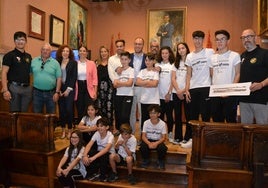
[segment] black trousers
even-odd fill
[[[160,117],[164,122],[164,117],[166,114],[166,121],[168,129],[168,132],[172,132],[173,128],[174,121],[173,118],[173,113],[174,105],[173,101],[165,102],[165,100],[161,99],[160,100],[161,113]]]
[[[189,90],[191,97],[191,102],[189,103],[190,107],[190,115],[189,120],[199,120],[199,114],[201,114],[202,120],[203,121],[209,122],[210,120],[210,104],[209,91],[209,87],[204,87],[200,88],[196,88],[192,89]]]
[[[188,141],[191,137],[192,139],[192,129],[189,123],[188,124],[190,112],[189,104],[186,101],[186,99],[182,100],[178,98],[177,94],[173,93],[174,112],[175,118],[175,132],[174,139],[179,139],[180,141],[184,139],[183,138]],[[184,137],[183,136],[183,129],[182,124],[183,126],[182,117],[182,109],[184,109],[184,112],[186,124],[186,131]]]
[[[87,176],[89,176],[100,171],[100,175],[103,177],[105,177],[107,175],[108,171],[109,161],[109,157],[110,153],[108,152],[95,160],[88,166],[86,166],[87,174]],[[88,152],[89,157],[93,156],[99,152],[99,151],[92,149]]]
[[[72,169],[72,171],[71,169],[66,177],[63,175],[58,177],[59,182],[65,187],[75,188],[75,180],[82,180],[83,178],[83,177],[79,170],[75,169]]]
[[[151,150],[145,142],[142,142],[140,146],[141,155],[144,161],[145,160],[149,160],[150,156],[150,152]],[[167,150],[168,149],[166,145],[164,143],[160,143],[162,144],[159,144],[155,150],[157,151],[158,156],[158,160],[164,160],[165,156],[166,156]],[[148,141],[152,141],[154,140],[150,140]]]
[[[140,123],[141,127],[141,132],[142,134],[143,126],[144,122],[150,118],[149,114],[148,109],[149,106],[153,104],[145,104],[141,103],[141,125]]]
[[[80,122],[83,116],[86,115],[87,109],[88,104],[92,103],[93,101],[88,92],[87,87],[87,82],[85,81],[79,81],[78,79],[78,94],[76,104],[78,117],[78,121]]]
[[[117,130],[120,130],[120,126],[124,123],[130,123],[130,116],[133,99],[133,96],[120,96],[116,95],[115,98],[115,105],[114,103],[115,109],[115,126]]]
[[[212,97],[211,100],[211,112],[212,118],[214,122],[225,122],[225,120],[229,123],[236,123],[237,110],[238,100],[237,102],[237,97],[233,97],[231,96],[229,97]]]

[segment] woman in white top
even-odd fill
[[[190,125],[188,123],[189,110],[189,106],[186,101],[185,94],[185,88],[187,69],[185,62],[186,57],[190,52],[188,45],[182,42],[177,44],[176,60],[175,61],[172,68],[172,82],[173,88],[172,92],[174,104],[175,124],[174,144],[178,144],[181,142],[185,142],[183,138],[182,124],[182,106],[184,107],[184,111],[186,122],[186,130],[185,137],[189,136],[191,133]]]
[[[77,110],[78,117],[78,121],[82,121],[81,120],[87,109],[88,104],[96,100],[97,98],[97,89],[98,85],[97,68],[95,62],[87,59],[88,54],[88,50],[85,46],[81,46],[78,50],[79,50],[79,55],[78,66],[77,81],[75,89],[75,98]]]

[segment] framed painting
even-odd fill
[[[51,15],[50,18],[50,44],[58,47],[64,43],[64,27],[65,23],[64,20],[61,19],[53,15]]]
[[[28,22],[29,28],[29,34],[27,34],[31,37],[36,38],[41,40],[45,40],[45,12],[34,7],[30,5],[29,6],[29,24]]]
[[[160,46],[170,46],[173,51],[175,50],[176,52],[176,43],[185,41],[185,29],[186,11],[186,7],[182,7],[184,8],[161,9],[151,9],[147,11],[148,33],[148,50],[149,48],[150,41],[155,40],[157,39],[160,43]]]
[[[86,41],[87,33],[86,29],[87,27],[87,9],[74,0],[69,0],[69,6],[68,10],[69,14],[69,19],[68,38],[68,42],[69,46],[73,49],[77,49],[82,45],[86,45]]]
[[[268,30],[268,0],[258,0],[258,32],[259,30],[258,34],[261,35],[266,31]]]

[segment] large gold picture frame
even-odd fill
[[[68,11],[69,9],[69,13],[68,26],[69,24],[68,33],[68,43],[72,49],[78,49],[81,44],[86,45],[87,37],[87,29],[86,31],[87,25],[87,9],[77,2],[78,1],[73,0],[69,0],[69,6]]]
[[[268,30],[268,0],[258,0],[258,34],[261,35]]]
[[[170,23],[173,24],[174,28],[174,32],[172,36],[172,47],[175,52],[176,45],[178,42],[182,42],[185,41],[185,32],[186,12],[186,7],[179,7],[181,8],[161,9],[150,9],[147,11],[148,33],[148,50],[150,41],[156,39],[160,41],[160,37],[156,34],[159,28],[163,23],[163,19],[164,15],[168,14],[170,18]]]

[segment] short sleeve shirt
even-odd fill
[[[210,67],[211,67],[213,71],[212,82],[213,85],[222,84],[229,84],[233,83],[235,75],[235,66],[239,64],[241,62],[240,57],[241,56],[237,53],[229,50],[229,51],[226,52],[222,54],[213,54],[211,58]]]
[[[61,69],[60,65],[57,60],[54,59],[50,57],[45,63],[41,69],[42,61],[41,57],[37,57],[32,60],[31,69],[31,70],[33,74],[33,86],[38,89],[43,90],[51,90],[55,88],[56,88],[56,82],[57,78],[61,78],[62,72],[61,74]]]
[[[99,131],[95,132],[91,139],[92,140],[96,142],[98,147],[97,150],[100,151],[106,147],[108,143],[109,144],[112,144],[112,146],[109,152],[112,153],[114,153],[115,152],[114,147],[114,138],[113,134],[109,131],[107,131],[107,133],[105,137],[103,138],[101,138],[101,136],[99,132],[97,132]]]
[[[159,140],[161,139],[163,134],[166,134],[166,126],[165,122],[160,119],[159,118],[159,122],[156,124],[152,124],[151,120],[149,119],[144,122],[143,131],[141,132],[146,133],[147,139],[154,140]]]
[[[157,87],[153,87],[149,88],[142,87],[141,96],[140,102],[144,104],[159,104],[160,102],[158,86]],[[153,70],[148,71],[147,69],[142,69],[139,73],[137,77],[143,80],[159,80],[159,73],[156,71],[151,71]]]
[[[137,144],[137,141],[134,135],[131,135],[131,136],[126,143],[126,145],[133,154],[134,159],[135,157],[136,148]],[[126,158],[128,155],[123,146],[120,145],[118,150],[118,154],[124,158]],[[116,142],[123,140],[122,135],[121,137],[121,133],[118,138],[118,141]]]
[[[81,121],[84,125],[91,126],[92,126],[96,125],[97,121],[97,120],[101,118],[101,116],[96,116],[92,121],[88,116],[84,116],[81,120]]]
[[[171,78],[172,68],[172,64],[168,63],[165,63],[161,62],[156,64],[155,67],[160,67],[161,69],[161,71],[159,77],[159,93],[160,99],[165,99],[165,97],[169,90],[169,88],[171,84]]]
[[[172,70],[173,71],[175,71],[176,75],[176,82],[179,88],[180,89],[184,89],[185,87],[186,81],[187,67],[186,67],[184,62],[182,61],[180,61],[180,64],[178,68],[177,69],[173,63]],[[171,92],[176,93],[176,91],[173,87],[173,91]]]
[[[187,55],[185,64],[190,67],[192,68],[192,76],[190,82],[190,89],[197,88],[205,87],[209,87],[211,84],[210,71],[209,67],[211,58],[211,55],[214,54],[214,50],[213,49],[205,48],[200,51],[196,53],[195,52],[191,52],[191,53]]]
[[[83,146],[80,151],[79,150],[79,154],[77,148],[73,148],[75,149],[73,150],[71,155],[69,164],[78,157],[80,159],[79,163],[75,166],[74,165],[73,169],[76,169],[80,171],[80,172],[83,176],[84,177],[86,176],[87,172],[85,167],[81,159],[82,159],[84,151],[85,148]],[[68,158],[68,154],[69,148],[70,147],[66,148],[64,156]]]
[[[129,79],[133,79],[134,82],[134,69],[132,67],[128,67],[125,71],[124,69],[120,75],[116,74],[115,79],[115,80],[119,80],[121,82],[127,82]],[[121,96],[133,96],[134,92],[133,91],[133,84],[132,87],[121,87],[117,88],[117,92],[116,95]]]
[[[26,83],[30,83],[30,71],[32,58],[31,55],[25,52],[23,52],[23,53],[16,49],[13,50],[4,55],[2,65],[8,66],[9,68],[9,70],[7,76],[7,80],[10,82],[14,81],[17,82]]]

